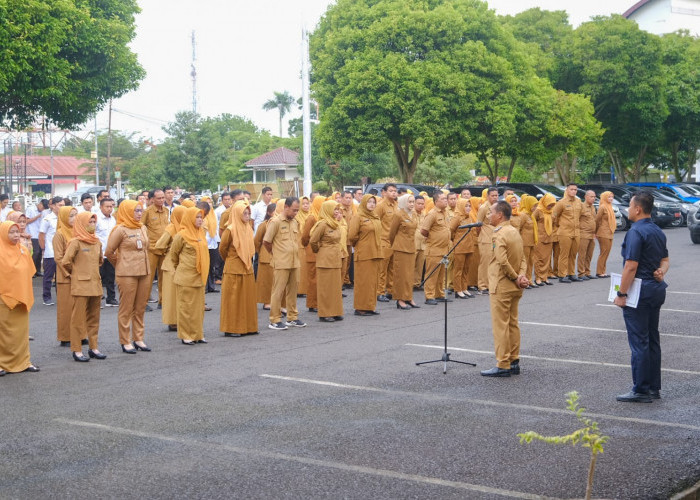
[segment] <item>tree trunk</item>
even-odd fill
[[[677,182],[683,182],[683,177],[680,173],[680,168],[678,160],[679,145],[680,146],[679,142],[672,142],[671,145],[671,165]]]
[[[517,157],[513,156],[515,157],[512,157],[508,168],[507,179],[507,181],[510,181],[514,168],[514,167],[516,163]]]
[[[398,141],[394,140],[392,142],[396,159],[397,159],[402,182],[408,183],[412,183],[417,166],[418,161],[422,153],[420,149],[414,146],[411,146],[410,139],[406,138],[403,145]],[[413,156],[409,160],[409,156],[412,148]]]
[[[586,492],[586,500],[590,500],[591,499],[593,484],[595,470],[596,460],[596,454],[592,453],[591,459],[589,467],[588,478]]]
[[[489,173],[488,177],[492,184],[496,184],[498,176],[498,157],[494,158],[494,166],[492,167],[489,161],[487,156],[485,154],[481,156],[481,160],[485,163]]]

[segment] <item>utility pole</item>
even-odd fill
[[[192,79],[192,110],[195,115],[197,114],[197,101],[196,70],[195,64],[196,60],[196,46],[195,31],[193,30],[191,34],[192,52],[191,72],[190,75]]]
[[[94,132],[95,154],[95,167],[96,185],[99,186],[99,175],[98,142],[97,117],[97,115],[95,115],[94,128]]]
[[[111,154],[112,138],[111,133],[112,103],[112,98],[109,101],[108,126],[107,150],[106,167],[106,185],[111,187],[111,179],[110,175],[111,171]]]
[[[309,80],[309,53],[308,32],[304,28],[302,31],[302,102],[303,114],[302,118],[303,128],[303,157],[304,173],[303,190],[305,196],[310,196],[312,191],[311,145],[310,111]]]

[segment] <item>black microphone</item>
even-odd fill
[[[465,229],[479,227],[483,226],[483,224],[482,222],[478,222],[476,223],[468,224],[460,226],[456,229]]]

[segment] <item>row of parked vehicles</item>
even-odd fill
[[[639,182],[624,184],[579,184],[579,196],[582,200],[587,190],[593,190],[598,197],[605,191],[610,191],[614,197],[614,207],[619,230],[623,231],[629,228],[630,223],[628,216],[629,202],[636,191],[645,190],[651,192],[655,199],[652,221],[661,227],[668,227],[689,226],[692,243],[700,243],[700,216],[698,212],[700,205],[700,185],[689,183],[644,183]],[[518,196],[526,194],[540,198],[548,192],[558,199],[564,196],[564,189],[556,186],[534,183],[504,183],[498,184],[499,196],[507,189],[513,189]],[[415,192],[425,191],[430,196],[437,187],[432,186],[400,184],[396,186],[408,188]],[[466,186],[450,188],[452,192],[460,192],[464,189],[469,189],[473,196],[480,196],[485,186]],[[366,186],[365,193],[373,189],[379,192],[383,184],[373,184]]]

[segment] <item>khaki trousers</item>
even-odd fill
[[[424,250],[417,250],[415,255],[414,274],[414,280],[413,287],[419,287],[423,279],[423,270],[425,262],[425,254]]]
[[[468,286],[477,287],[478,289],[478,274],[480,262],[480,254],[479,250],[478,245],[476,245],[472,254],[470,261],[468,276],[467,280]]]
[[[480,256],[478,274],[478,288],[481,290],[486,290],[489,288],[488,281],[488,268],[493,252],[493,243],[478,243]]]
[[[612,239],[602,238],[598,237],[599,249],[599,254],[596,267],[596,275],[602,275],[606,274],[606,269],[607,261],[612,245]]]
[[[579,243],[578,260],[577,264],[578,268],[578,277],[587,276],[591,275],[590,266],[595,246],[595,239],[581,238]]]
[[[379,277],[377,291],[377,295],[381,295],[387,293],[392,293],[393,277],[393,251],[391,248],[389,243],[382,241],[382,252],[383,258],[380,267]]]
[[[148,252],[149,265],[151,270],[150,277],[150,283],[152,284],[155,278],[156,270],[158,274],[158,303],[162,305],[162,292],[163,288],[162,271],[162,265],[164,261],[165,256],[160,255],[160,256],[150,252]],[[150,287],[149,289],[149,297],[150,295]],[[148,297],[145,299],[148,300]]]
[[[122,345],[129,344],[133,341],[144,341],[144,316],[148,298],[151,290],[152,279],[149,274],[140,276],[117,276],[116,279],[120,295],[118,316],[119,340]]]
[[[543,243],[539,242],[534,248],[534,252],[535,256],[534,260],[535,272],[535,278],[537,282],[543,282],[548,280],[552,255],[552,243]]]
[[[70,336],[71,350],[74,352],[82,352],[81,340],[87,337],[89,342],[89,349],[94,350],[98,349],[98,335],[100,323],[100,316],[101,296],[73,296],[71,317]]]
[[[519,301],[522,296],[522,290],[517,290],[504,293],[495,293],[490,295],[491,315],[496,359],[498,367],[502,369],[509,369],[511,363],[519,359],[520,339],[520,333],[518,321],[518,309]]]
[[[559,276],[559,266],[560,248],[559,243],[560,242],[556,241],[552,243],[552,251],[550,256],[549,271],[548,276]]]
[[[348,257],[344,257],[342,260],[342,275],[343,285],[347,285],[351,283],[349,275],[349,271],[352,254],[350,247],[348,247]]]
[[[56,283],[56,307],[57,321],[56,325],[57,329],[57,341],[62,342],[67,342],[71,340],[71,320],[73,297],[70,292],[71,288],[71,283]]]
[[[426,274],[433,270],[436,265],[440,264],[438,268],[425,283],[424,287],[425,299],[445,298],[444,286],[445,274],[445,266],[439,263],[442,259],[442,255],[437,255],[433,256],[427,256],[426,261]]]
[[[534,251],[534,247],[530,246],[524,246],[523,249],[524,256],[526,260],[526,276],[530,282],[533,278],[533,274],[534,260],[535,255]]]
[[[454,266],[454,253],[453,253],[448,257],[447,278],[447,288],[451,290],[454,290],[453,282]]]
[[[297,300],[297,289],[299,278],[299,268],[292,268],[290,269],[274,269],[270,316],[270,323],[279,323],[281,320],[281,306],[284,297],[286,299],[287,317],[288,322],[298,319]],[[309,288],[307,291],[307,300],[308,295],[311,291],[311,283],[309,283]],[[315,274],[315,263],[313,263],[314,271]],[[314,290],[316,286],[314,283]]]
[[[462,292],[467,290],[468,286],[468,275],[473,253],[468,253],[466,254],[454,254],[453,278],[454,290],[456,292]]]
[[[571,237],[559,236],[559,243],[560,251],[558,269],[559,272],[558,277],[573,276],[576,272],[576,257],[579,247],[579,237]]]
[[[307,261],[306,266],[307,273],[307,277],[306,304],[307,308],[318,308],[317,287],[317,277],[316,262],[311,262]],[[274,275],[273,280],[274,282]]]

